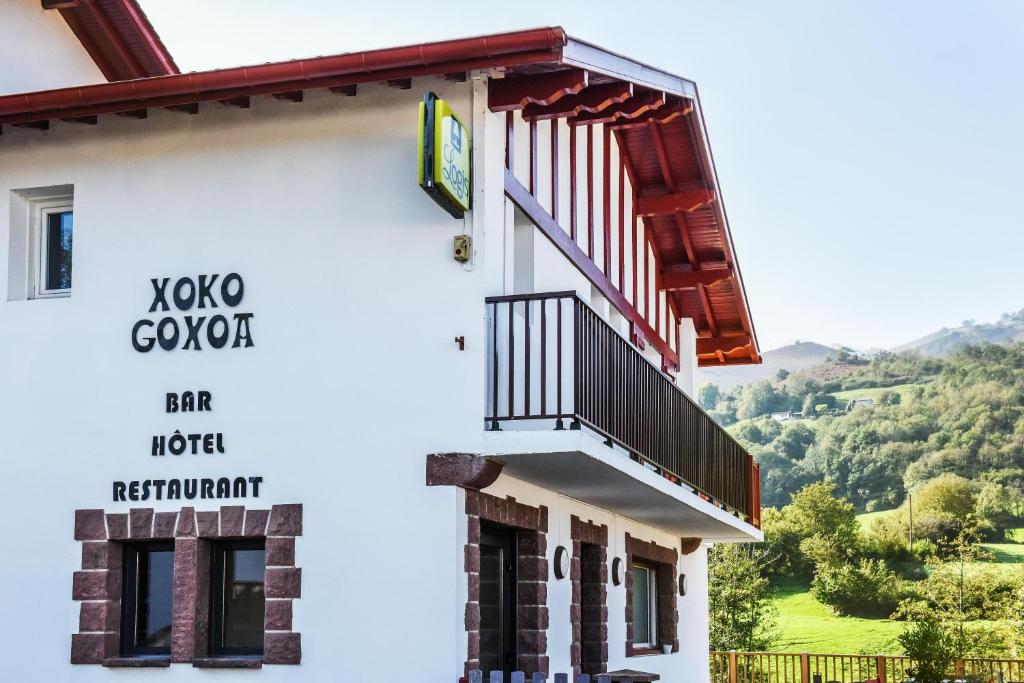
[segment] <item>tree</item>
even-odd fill
[[[773,573],[785,576],[809,578],[813,575],[816,550],[827,544],[836,561],[848,561],[854,557],[860,545],[859,526],[854,507],[847,500],[835,498],[833,485],[821,482],[808,485],[793,496],[793,502],[779,510],[766,510],[761,519],[769,549],[778,559],[773,568]]]
[[[698,391],[698,403],[706,410],[712,410],[717,407],[722,397],[721,390],[717,384],[708,383],[701,386]]]
[[[769,381],[765,380],[746,386],[737,408],[737,418],[742,419],[750,419],[766,415],[774,410],[778,401],[778,394],[774,386]]]
[[[777,613],[770,584],[764,576],[770,560],[767,552],[750,544],[715,545],[708,553],[710,640],[712,650],[764,651],[770,649],[777,638],[776,621]]]

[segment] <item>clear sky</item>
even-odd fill
[[[763,350],[797,339],[864,347],[892,346],[969,318],[989,322],[1005,312],[1024,308],[1024,191],[1024,0],[815,0],[793,1],[728,0],[623,2],[536,0],[508,2],[272,0],[140,0],[183,70],[195,70],[381,47],[545,25],[562,25],[570,34],[694,80],[700,90],[738,254]]]

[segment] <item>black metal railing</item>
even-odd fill
[[[573,291],[487,297],[489,358],[487,424],[491,430],[500,430],[502,421],[551,420],[554,429],[587,427],[602,436],[609,445],[618,444],[636,460],[718,504],[744,515],[754,523],[759,523],[759,483],[750,454],[663,373]]]

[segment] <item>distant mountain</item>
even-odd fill
[[[1016,313],[1003,315],[1000,320],[994,323],[985,323],[979,324],[972,321],[965,321],[961,326],[953,328],[943,328],[938,331],[894,348],[893,351],[916,351],[924,356],[943,357],[956,352],[969,345],[988,342],[993,343],[1009,343],[1015,341],[1024,341],[1024,309]]]
[[[698,371],[697,380],[698,386],[708,383],[714,383],[724,389],[772,378],[782,369],[792,372],[816,366],[836,357],[837,349],[813,342],[799,342],[769,351],[762,354],[764,361],[761,365],[731,366],[716,368],[705,368]]]

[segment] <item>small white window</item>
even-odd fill
[[[632,576],[633,636],[633,645],[642,648],[657,648],[657,571],[654,567],[639,563],[633,563],[631,568]]]
[[[71,195],[33,199],[30,203],[30,250],[29,269],[31,298],[70,297],[72,285],[72,252],[74,215]]]

